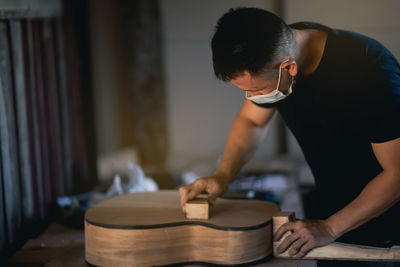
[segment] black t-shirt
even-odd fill
[[[310,75],[296,77],[293,87],[293,93],[286,98],[274,104],[258,105],[265,107],[276,106],[285,122],[296,138],[313,173],[316,183],[316,198],[318,202],[313,211],[315,217],[326,218],[339,210],[356,198],[367,183],[383,170],[372,151],[371,143],[380,143],[395,139],[400,137],[400,66],[394,57],[385,47],[375,40],[359,34],[347,31],[332,29],[319,24],[308,22],[302,22],[290,25],[293,28],[301,29],[308,28],[324,30],[328,35],[322,59],[317,69]],[[366,243],[370,240],[378,241],[392,239],[400,240],[400,236],[397,219],[400,215],[400,204],[398,204],[384,214],[344,236],[342,240]]]

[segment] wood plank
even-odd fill
[[[99,266],[115,266],[119,265],[134,266],[154,266],[178,263],[199,262],[215,264],[248,264],[265,259],[272,254],[272,214],[279,212],[279,207],[275,204],[266,201],[218,199],[217,203],[213,208],[213,215],[207,220],[200,219],[190,220],[185,218],[180,207],[179,195],[177,191],[162,190],[157,192],[138,193],[119,196],[104,201],[94,206],[87,211],[85,217],[85,257],[89,263]]]
[[[390,248],[382,248],[347,244],[336,242],[330,244],[325,246],[312,249],[307,255],[302,258],[307,259],[339,260],[376,261],[400,261],[400,246],[394,246]],[[285,223],[294,219],[294,213],[283,212],[273,216],[273,230],[275,234],[279,227]],[[274,248],[274,256],[280,258],[295,258],[287,254],[290,248],[281,254],[277,253],[277,249],[280,244],[289,233],[286,233],[279,242],[274,242],[273,246]]]
[[[18,131],[19,156],[21,180],[21,199],[23,208],[22,211],[24,219],[28,220],[32,220],[34,216],[34,204],[32,188],[32,169],[30,157],[29,130],[28,125],[28,121],[27,98],[26,93],[28,80],[26,78],[27,74],[26,49],[26,38],[23,37],[22,25],[21,21],[10,21],[10,34],[12,46],[13,72],[16,100],[16,111]]]
[[[21,208],[19,184],[18,158],[17,135],[14,101],[10,56],[9,37],[8,25],[4,22],[0,22],[0,141],[3,179],[5,208],[5,212],[8,242],[12,243],[16,240],[16,236],[21,226]]]

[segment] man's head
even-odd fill
[[[254,8],[240,8],[236,9],[231,9],[220,18],[216,26],[216,30],[211,43],[212,48],[214,72],[217,77],[224,81],[230,81],[242,75],[246,72],[252,76],[257,76],[262,73],[268,72],[268,70],[277,71],[282,61],[294,55],[294,49],[296,44],[294,34],[285,22],[277,16],[265,10]]]

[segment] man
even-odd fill
[[[298,141],[311,168],[316,182],[316,202],[313,212],[314,219],[291,222],[283,225],[274,237],[278,241],[286,231],[294,231],[282,243],[278,250],[284,251],[292,245],[289,254],[300,258],[313,248],[325,245],[337,239],[341,241],[382,246],[400,242],[400,233],[397,220],[400,209],[399,201],[400,197],[400,67],[393,55],[377,41],[359,34],[330,28],[316,23],[298,23],[288,26],[278,17],[264,10],[252,8],[240,8],[224,14],[218,22],[212,41],[213,65],[216,76],[221,80],[229,81],[245,92],[246,96],[243,104],[233,123],[220,165],[214,175],[198,179],[193,184],[180,187],[181,206],[201,192],[207,192],[211,203],[226,192],[229,184],[263,139],[266,127],[275,111],[279,111],[283,119]]]

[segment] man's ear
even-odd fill
[[[286,70],[287,70],[290,76],[296,76],[298,72],[297,64],[295,60],[292,60],[288,61],[284,63],[283,63],[282,67]]]

